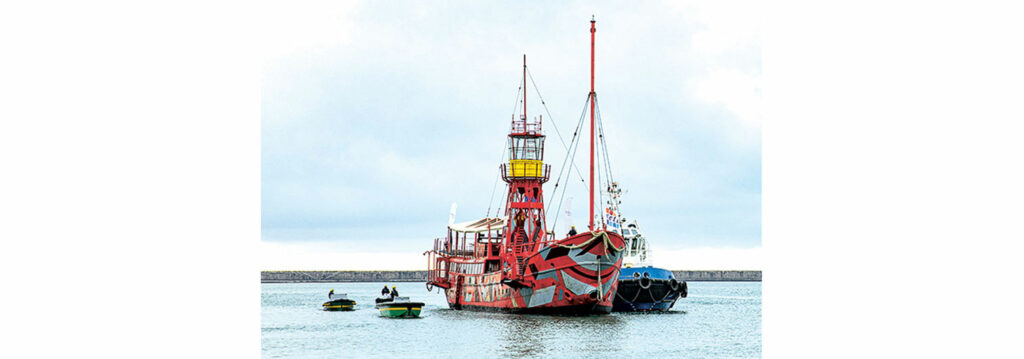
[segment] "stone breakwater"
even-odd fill
[[[261,283],[307,283],[330,282],[426,282],[427,271],[261,271]],[[676,278],[683,281],[761,281],[761,271],[713,270],[678,270],[673,272]]]

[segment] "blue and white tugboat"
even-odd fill
[[[613,303],[613,312],[631,312],[666,311],[670,309],[679,298],[687,297],[688,291],[686,282],[677,280],[671,271],[651,266],[648,262],[648,247],[647,242],[635,220],[627,224],[626,219],[621,217],[618,209],[619,199],[622,191],[618,187],[617,183],[613,182],[607,190],[610,197],[605,215],[609,230],[619,232],[625,240],[625,246],[623,264],[620,271],[618,287]]]

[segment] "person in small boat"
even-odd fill
[[[393,286],[390,293],[391,298],[394,299],[394,298],[399,296],[399,294],[395,286]]]
[[[385,285],[382,290],[381,293],[382,297],[387,296],[388,296],[390,292],[386,285]]]
[[[331,289],[329,292],[329,299],[333,299],[334,289]]]

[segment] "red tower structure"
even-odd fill
[[[488,310],[517,313],[583,314],[603,314],[611,311],[622,261],[623,238],[618,233],[598,231],[593,224],[593,68],[590,97],[592,113],[591,122],[591,208],[590,231],[557,240],[546,228],[543,185],[550,177],[550,165],[543,164],[544,140],[541,117],[530,120],[526,111],[526,59],[524,54],[523,113],[519,118],[513,117],[507,139],[509,154],[508,162],[499,166],[500,176],[508,185],[504,218],[486,218],[470,222],[449,224],[446,238],[435,238],[433,250],[428,251],[428,288],[438,287],[443,288],[450,307],[455,309]],[[591,63],[593,67],[593,48],[595,23],[591,20]]]

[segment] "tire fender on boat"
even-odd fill
[[[683,281],[681,284],[681,292],[680,297],[684,297],[684,298],[688,296],[688,291],[687,282]]]
[[[675,278],[671,278],[669,282],[669,286],[672,291],[678,291],[679,289],[679,283]]]
[[[640,288],[645,289],[649,289],[651,286],[652,282],[650,278],[645,276],[646,277],[642,277],[639,281],[639,284]]]
[[[430,283],[426,283],[426,288],[428,292],[432,292],[434,288],[434,286]]]

